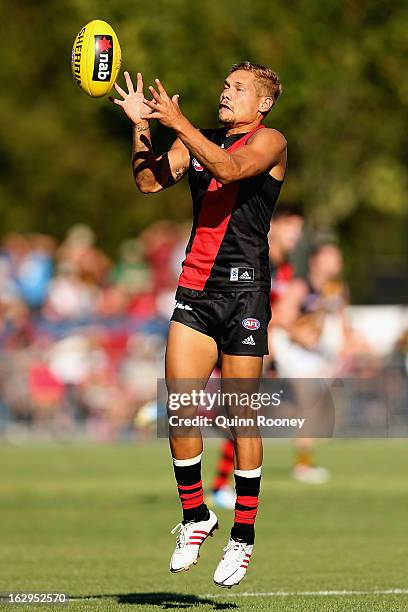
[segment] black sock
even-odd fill
[[[175,478],[176,478],[180,500],[183,508],[183,522],[206,520],[209,516],[209,512],[207,507],[204,502],[203,495],[203,490],[201,478],[201,459],[192,465],[182,466],[174,465]]]
[[[235,511],[234,524],[231,531],[231,538],[242,541],[248,544],[253,544],[255,535],[254,525],[258,507],[258,501],[261,477],[259,476],[251,478],[244,477],[234,474],[237,497],[235,507]]]

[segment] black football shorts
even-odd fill
[[[176,305],[171,320],[176,321],[214,338],[220,350],[229,355],[238,355],[261,356],[268,354],[268,337],[267,332],[268,324],[271,318],[271,312],[269,292],[265,291],[216,292],[210,291],[202,291],[178,287],[176,294]]]

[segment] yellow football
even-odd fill
[[[100,97],[106,95],[111,89],[117,77],[121,64],[121,51],[118,39],[114,30],[109,24],[101,20],[93,20],[82,28],[75,39],[72,50],[72,73],[79,87],[88,95],[92,97]]]

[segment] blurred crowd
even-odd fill
[[[174,305],[174,294],[191,226],[162,220],[150,226],[136,238],[126,240],[120,245],[117,260],[113,262],[97,244],[93,230],[83,224],[70,229],[60,245],[50,236],[38,234],[9,234],[2,239],[0,255],[0,435],[17,439],[29,436],[68,438],[81,435],[99,440],[127,439],[151,434],[154,423],[157,378],[164,376],[164,353],[168,324]],[[346,334],[330,359],[332,375],[354,372],[356,364],[374,373],[381,366],[374,348],[347,327],[343,312],[349,300],[346,285],[341,281],[342,261],[340,249],[333,243],[326,243],[310,254],[307,277],[301,281],[292,273],[285,276],[285,268],[301,242],[301,226],[295,227],[287,216],[285,233],[271,235],[271,256],[275,257],[275,276],[272,291],[276,293],[286,283],[290,290],[275,312],[281,333],[271,331],[271,357],[265,361],[265,375],[274,375],[277,362],[282,376],[289,376],[288,367],[292,367],[293,376],[299,375],[306,356],[313,365],[313,375],[324,375],[310,355],[320,353],[315,346],[328,332],[323,330],[324,322],[331,320],[328,337],[338,337],[338,326],[342,325]],[[403,369],[406,365],[408,335],[402,331],[389,359],[399,358]],[[312,282],[321,284],[319,289],[324,296],[318,301]],[[336,308],[341,316],[334,327]],[[282,361],[282,353],[291,357]]]
[[[156,378],[163,375],[163,356],[169,318],[174,304],[174,293],[184,253],[186,228],[168,221],[154,223],[136,238],[127,240],[120,245],[118,259],[114,262],[96,244],[96,237],[89,227],[82,225],[72,227],[60,245],[50,236],[35,234],[9,234],[2,239],[0,255],[0,430],[14,436],[23,435],[27,432],[62,436],[83,433],[99,439],[125,438],[134,434],[134,419],[140,409],[156,396]]]

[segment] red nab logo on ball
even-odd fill
[[[204,170],[203,166],[201,166],[199,162],[194,158],[192,160],[192,164],[195,170],[198,171],[202,171]]]
[[[260,327],[260,323],[258,319],[254,318],[247,318],[242,321],[242,324],[244,328],[249,330],[254,331],[258,330]]]
[[[95,45],[95,54],[94,67],[92,79],[94,81],[104,81],[108,82],[110,80],[112,69],[113,53],[112,36],[108,35],[94,35]]]

